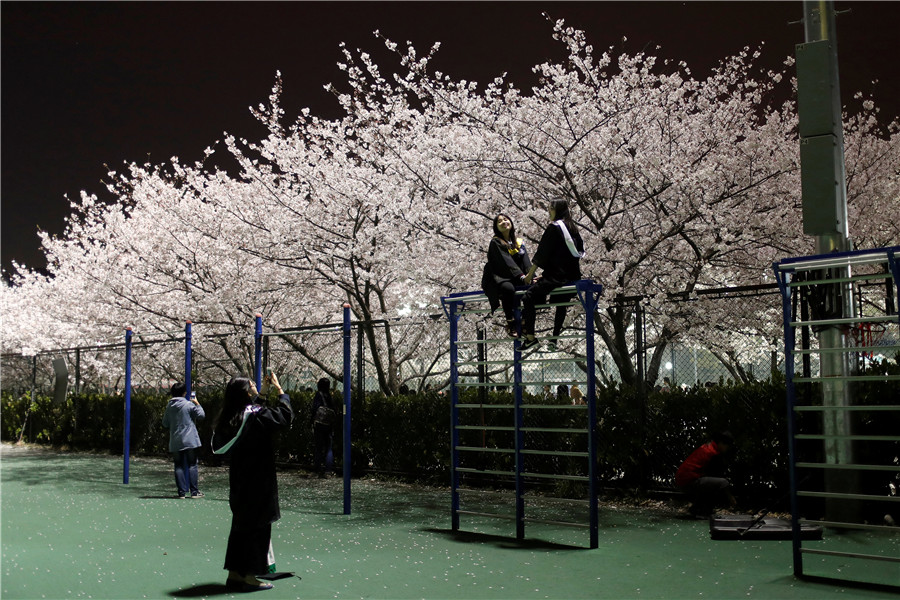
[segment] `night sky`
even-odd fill
[[[175,155],[188,164],[202,158],[203,150],[222,138],[225,131],[254,141],[266,134],[247,109],[266,101],[278,69],[284,81],[283,105],[289,122],[306,106],[323,118],[338,118],[337,102],[322,86],[346,80],[335,64],[343,59],[338,43],[369,51],[388,70],[382,43],[371,35],[377,29],[397,43],[413,41],[422,54],[437,40],[443,45],[433,66],[457,78],[486,83],[506,71],[511,81],[526,89],[535,82],[532,65],[566,56],[541,12],[585,30],[597,53],[612,45],[631,54],[645,49],[660,56],[687,61],[695,77],[701,77],[722,58],[765,40],[764,64],[778,66],[804,39],[802,18],[802,2],[198,2],[2,2],[0,6],[2,25],[2,152],[0,200],[0,258],[5,272],[14,260],[33,268],[45,267],[36,231],[62,234],[69,206],[64,196],[76,199],[82,190],[110,199],[103,183],[108,169],[121,170],[127,161],[162,163]],[[854,91],[872,92],[887,116],[900,115],[900,69],[895,38],[900,16],[900,2],[837,2],[835,8],[852,12],[839,15],[837,25],[842,94],[846,101]]]

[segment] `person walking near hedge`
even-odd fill
[[[320,378],[317,384],[318,390],[313,399],[310,421],[313,428],[314,438],[314,449],[313,456],[314,468],[320,477],[324,477],[326,472],[332,472],[334,463],[333,446],[334,427],[337,420],[337,414],[334,408],[330,388],[330,380],[326,378]]]
[[[212,445],[214,453],[227,456],[229,460],[229,503],[232,513],[232,522],[228,540],[224,568],[229,571],[225,587],[231,591],[249,592],[270,589],[273,585],[259,580],[256,576],[268,573],[272,523],[280,519],[274,440],[277,433],[291,424],[294,416],[289,397],[282,389],[274,373],[269,373],[264,379],[261,392],[264,396],[271,385],[279,394],[277,406],[270,407],[263,404],[254,382],[244,377],[233,378],[226,386],[223,407],[215,422]]]
[[[167,405],[162,420],[162,425],[169,429],[169,451],[173,454],[175,479],[178,498],[188,497],[195,498],[203,496],[198,487],[198,453],[201,443],[195,421],[205,418],[205,412],[193,394],[190,401],[186,399],[186,384],[179,382],[173,385],[171,389],[172,398]]]

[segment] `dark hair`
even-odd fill
[[[253,383],[250,379],[243,377],[235,377],[230,380],[226,386],[225,390],[223,406],[216,420],[216,426],[221,423],[230,424],[236,426],[240,419],[244,408],[252,403],[253,399],[249,396]]]
[[[567,229],[571,232],[577,232],[577,227],[571,217],[567,200],[563,198],[550,200],[550,206],[554,211],[556,220],[562,220],[565,224]]]
[[[185,397],[187,388],[184,382],[177,382],[171,386],[171,396],[174,398]]]
[[[317,383],[317,388],[319,392],[328,393],[330,390],[330,380],[327,378],[320,378]]]
[[[493,220],[493,229],[495,236],[504,241],[504,237],[498,227],[498,222],[500,217],[503,216],[509,219],[511,225],[509,233],[509,243],[513,248],[517,248],[517,236],[514,222],[509,216],[504,213],[498,213]]]

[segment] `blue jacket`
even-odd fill
[[[182,450],[201,447],[201,441],[195,424],[196,420],[205,418],[205,413],[202,407],[182,397],[171,398],[166,408],[162,421],[162,425],[170,429],[169,451],[174,453]]]

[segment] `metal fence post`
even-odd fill
[[[185,326],[185,375],[186,397],[189,399],[191,395],[192,385],[191,375],[192,355],[192,322],[188,320]]]
[[[132,340],[133,332],[131,328],[127,326],[125,336],[126,363],[125,368],[125,402],[124,445],[123,484],[129,484],[130,443],[131,427],[131,390],[132,368]]]
[[[258,313],[255,316],[255,353],[254,378],[257,389],[261,389],[262,375],[262,315]]]
[[[351,356],[350,305],[346,302],[343,306],[343,393],[344,397],[343,440],[343,471],[344,485],[343,514],[347,515],[351,514],[351,478],[352,456],[351,431]]]

